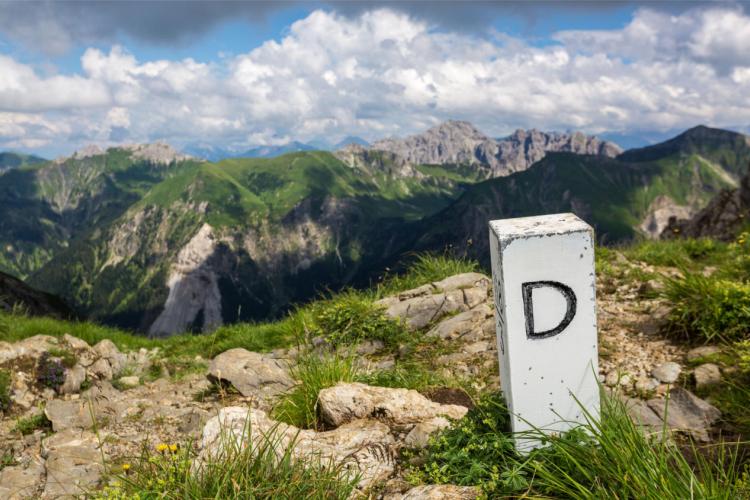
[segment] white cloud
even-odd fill
[[[387,9],[371,11],[353,18],[319,10],[292,24],[282,39],[269,41],[248,53],[204,65],[191,59],[140,61],[118,45],[107,52],[92,48],[83,53],[81,75],[44,77],[10,57],[0,55],[0,146],[27,141],[62,143],[68,152],[86,142],[167,140],[176,144],[201,143],[239,147],[353,134],[372,138],[418,131],[447,118],[468,119],[490,134],[501,135],[521,126],[554,129],[578,128],[592,133],[684,128],[700,123],[722,126],[750,124],[750,50],[750,18],[737,8],[697,8],[675,16],[643,8],[623,29],[603,31],[565,31],[553,35],[558,43],[539,47],[499,33],[491,41],[461,32],[437,31],[424,22]]]

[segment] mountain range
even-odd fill
[[[365,282],[415,251],[454,251],[486,262],[486,232],[489,219],[572,210],[595,226],[600,242],[614,242],[661,233],[670,216],[687,216],[704,207],[716,192],[735,186],[750,162],[747,136],[699,126],[659,145],[623,152],[614,144],[587,135],[518,131],[505,139],[490,139],[466,122],[447,122],[415,137],[379,141],[371,145],[350,144],[334,152],[298,151],[271,158],[234,158],[212,163],[158,144],[82,150],[68,158],[10,169],[0,176],[0,270],[63,298],[83,316],[160,336],[189,331],[209,331],[221,323],[277,317],[293,304],[307,300],[324,290]]]
[[[46,160],[37,156],[11,152],[0,152],[0,173],[1,173],[12,168],[27,166],[45,162]]]

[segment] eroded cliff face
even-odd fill
[[[212,266],[211,257],[216,253],[217,239],[210,225],[204,224],[200,229],[180,251],[171,267],[169,277],[166,284],[169,289],[169,294],[161,312],[149,329],[150,336],[164,336],[196,329],[200,331],[211,331],[222,324],[221,295],[219,291],[217,270]]]
[[[128,311],[127,325],[147,331],[151,336],[165,336],[188,331],[210,331],[227,322],[276,317],[293,301],[310,299],[321,285],[335,287],[346,283],[359,269],[363,225],[358,223],[363,214],[353,201],[329,196],[321,200],[310,198],[303,200],[280,221],[265,221],[243,227],[217,227],[205,222],[211,207],[205,202],[200,204],[176,202],[170,207],[145,206],[128,214],[102,240],[105,257],[98,266],[86,274],[103,277],[91,285],[95,296],[102,296],[110,284],[108,276],[116,276],[117,282],[136,283],[136,289],[106,291],[110,301],[95,311]],[[116,316],[103,316],[103,320],[120,321]]]
[[[658,239],[668,225],[671,218],[686,219],[690,217],[696,210],[694,206],[678,205],[671,197],[664,195],[660,195],[655,198],[648,208],[646,216],[639,227],[642,232],[651,239]]]

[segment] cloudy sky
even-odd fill
[[[33,152],[49,156],[69,153],[83,145],[165,140],[177,146],[202,145],[235,148],[284,143],[291,140],[335,142],[348,134],[370,139],[418,132],[446,119],[467,119],[491,136],[503,136],[518,128],[585,131],[621,140],[626,146],[647,142],[700,123],[746,131],[750,125],[750,15],[742,4],[721,2],[699,3],[533,3],[328,2],[172,3],[0,2],[0,148]]]

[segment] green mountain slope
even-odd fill
[[[9,169],[42,163],[46,161],[45,159],[32,155],[9,152],[0,152],[0,173]]]
[[[366,165],[350,166],[326,152],[301,152],[270,159],[233,159],[215,163],[185,163],[145,191],[134,193],[133,202],[125,211],[97,222],[94,229],[75,239],[30,277],[29,282],[60,295],[89,316],[122,326],[150,331],[156,335],[192,329],[208,329],[223,322],[264,318],[280,314],[290,303],[307,299],[326,287],[342,287],[371,269],[370,260],[381,260],[393,244],[383,228],[420,219],[445,207],[460,192],[454,180],[441,176],[402,176]],[[142,186],[124,182],[119,199]]]
[[[624,153],[615,159],[559,153],[552,153],[526,171],[504,178],[493,179],[472,186],[454,203],[439,213],[404,230],[404,238],[415,234],[408,250],[439,250],[449,248],[477,259],[485,265],[488,261],[487,224],[488,220],[562,212],[574,212],[595,227],[599,242],[619,242],[644,235],[644,222],[658,210],[670,206],[694,210],[704,206],[719,191],[736,183],[736,179],[747,167],[750,155],[746,137],[740,134],[698,127],[666,143]]]
[[[107,224],[122,214],[156,184],[196,162],[159,163],[135,157],[133,152],[123,149],[111,149],[107,152],[84,157],[72,157],[62,161],[47,162],[10,170],[0,176],[0,208],[3,214],[0,224],[0,270],[25,279],[38,270],[78,238]]]

